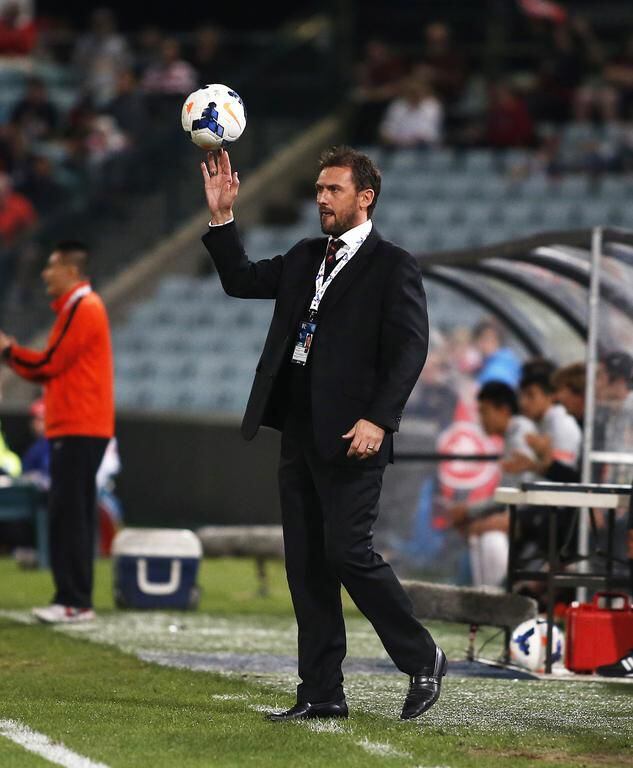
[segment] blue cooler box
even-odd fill
[[[198,607],[199,591],[196,581],[202,550],[201,542],[192,531],[184,529],[165,529],[129,528],[117,533],[112,546],[115,604],[121,608],[148,609],[186,609]]]

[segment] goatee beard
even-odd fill
[[[351,225],[348,225],[348,222],[338,220],[334,216],[334,221],[330,226],[326,227],[323,222],[324,222],[323,216],[320,216],[321,224],[321,230],[323,234],[328,235],[334,237],[338,237],[351,228]]]

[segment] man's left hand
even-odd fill
[[[343,435],[343,439],[353,439],[347,452],[347,458],[355,457],[360,460],[370,458],[378,453],[385,434],[385,430],[373,423],[364,419],[360,419],[356,423],[347,433]]]

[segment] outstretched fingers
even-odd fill
[[[222,174],[227,176],[228,178],[232,178],[232,173],[230,160],[228,152],[224,149],[219,149],[219,158],[220,170]]]

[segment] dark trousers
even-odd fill
[[[427,630],[414,618],[411,603],[391,568],[373,548],[372,527],[376,519],[384,467],[366,467],[356,459],[325,463],[316,453],[311,426],[306,420],[289,417],[283,432],[279,477],[287,577],[298,626],[298,674],[302,681],[297,690],[297,701],[323,702],[343,697],[341,665],[346,653],[346,637],[341,601],[341,584],[345,587],[357,606],[372,624],[392,660],[403,673],[413,674],[433,666],[435,644]]]
[[[92,604],[93,573],[96,527],[96,475],[108,443],[106,438],[68,436],[51,439],[51,485],[49,495],[49,538],[51,566],[56,590],[53,602],[72,607],[89,608]]]

